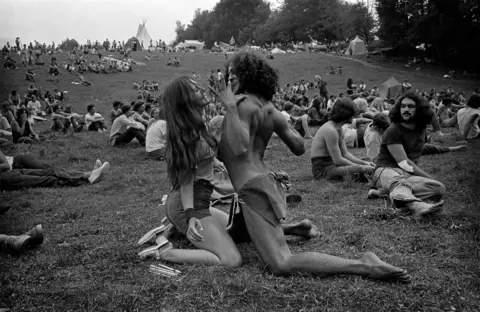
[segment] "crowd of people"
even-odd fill
[[[438,213],[443,205],[442,196],[448,191],[442,183],[420,168],[419,161],[421,155],[459,151],[467,148],[468,142],[479,139],[480,95],[477,90],[467,99],[464,93],[450,89],[430,92],[412,91],[409,82],[404,82],[405,91],[396,98],[387,99],[380,96],[376,87],[369,90],[363,80],[356,84],[349,78],[345,93],[334,95],[328,92],[327,83],[322,76],[315,76],[312,82],[302,80],[280,87],[278,83],[278,72],[264,58],[249,52],[239,52],[229,58],[225,72],[212,70],[207,77],[208,89],[202,88],[198,74],[176,78],[165,86],[160,96],[151,103],[136,99],[130,103],[114,102],[110,114],[109,144],[114,147],[123,146],[136,139],[151,159],[165,161],[172,190],[165,203],[166,224],[147,233],[139,242],[154,244],[138,253],[142,259],[151,257],[172,263],[215,265],[234,267],[241,265],[242,259],[236,244],[251,240],[262,259],[276,275],[287,275],[296,272],[320,274],[355,274],[375,279],[409,283],[410,277],[406,271],[386,263],[369,251],[358,259],[346,259],[315,252],[292,254],[284,235],[295,235],[309,238],[318,234],[315,226],[308,220],[293,224],[282,223],[287,214],[288,174],[270,170],[263,161],[264,153],[274,135],[284,142],[292,153],[299,156],[306,152],[305,140],[311,140],[311,159],[312,179],[330,181],[351,176],[360,182],[371,182],[372,187],[364,191],[369,198],[388,197],[393,206],[411,211],[417,217]],[[31,186],[23,183],[22,175],[28,176],[29,170],[41,170],[41,173],[29,173],[45,180],[43,186],[77,185],[97,182],[108,170],[109,164],[98,161],[91,172],[73,172],[47,166],[30,157],[24,157],[20,160],[0,154],[0,185]],[[11,131],[16,143],[23,137],[38,139],[28,114],[43,112],[33,98],[31,107],[23,107],[18,97],[12,93],[12,100],[2,104],[2,130],[4,121],[16,123],[3,131]],[[90,104],[84,117],[71,111],[64,112],[60,103],[52,106],[52,129],[64,131],[82,131],[84,125],[88,130],[102,132],[108,129],[105,119]],[[458,126],[464,142],[452,147],[431,144],[446,139],[441,129],[447,126]],[[230,216],[210,206],[214,192],[233,196]],[[177,234],[192,242],[196,249],[174,249],[171,239]],[[365,157],[356,157],[348,150],[354,147],[366,147]],[[149,88],[145,80],[139,88]],[[311,100],[307,94],[313,90],[315,94]],[[8,179],[21,181],[11,184]],[[51,101],[57,101],[54,93]],[[313,134],[312,127],[319,128]],[[25,238],[20,234],[18,242]]]

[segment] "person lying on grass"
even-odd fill
[[[17,112],[17,118],[11,122],[12,135],[13,139],[13,143],[35,143],[39,141],[39,136],[35,132],[32,125],[29,120],[29,114],[28,110],[24,108],[20,108]]]
[[[373,183],[377,190],[385,190],[394,206],[410,210],[415,216],[419,217],[438,212],[444,203],[441,198],[445,193],[445,186],[440,182],[435,180],[417,165],[425,145],[426,128],[434,113],[429,104],[420,96],[411,91],[400,96],[390,111],[391,124],[384,132],[375,170]],[[426,199],[433,200],[435,203],[426,203]]]
[[[142,124],[133,120],[131,117],[133,114],[131,105],[125,104],[121,106],[122,114],[114,120],[111,128],[110,133],[109,143],[113,146],[118,146],[127,144],[136,138],[141,145],[145,146],[145,126]]]
[[[346,176],[350,174],[357,174],[356,178],[365,182],[365,174],[373,172],[375,164],[360,159],[352,155],[347,149],[343,134],[342,127],[344,124],[351,123],[356,113],[356,108],[354,103],[348,98],[343,98],[336,101],[330,113],[329,121],[319,128],[312,142],[311,155],[312,169],[312,173],[315,180],[341,180]]]
[[[215,159],[218,144],[213,134],[208,131],[202,116],[204,107],[209,103],[205,95],[206,91],[198,86],[194,80],[186,76],[175,79],[166,86],[162,99],[165,110],[167,127],[166,154],[168,173],[173,189],[169,195],[165,204],[165,210],[168,220],[173,226],[174,230],[183,234],[198,249],[183,250],[174,248],[164,235],[156,238],[157,244],[138,253],[141,258],[153,257],[159,259],[176,263],[189,264],[219,265],[229,267],[238,267],[241,263],[241,257],[233,239],[227,231],[228,215],[220,210],[210,207],[210,202],[214,188],[214,167],[219,165]],[[282,225],[282,229],[287,233],[306,237],[311,237],[317,234],[316,229],[308,219],[296,224]],[[156,235],[155,231],[146,234]]]
[[[87,106],[87,114],[85,114],[85,120],[86,126],[89,131],[96,131],[102,133],[107,130],[107,125],[106,127],[105,121],[101,114],[97,113],[95,107],[95,105],[91,104]]]
[[[45,187],[77,186],[89,183],[93,184],[100,181],[109,170],[110,166],[108,162],[102,163],[97,161],[93,170],[86,172],[78,170],[68,170],[55,167],[42,163],[30,154],[23,155],[9,156],[4,155],[0,150],[0,189],[5,190],[14,190],[26,188]]]
[[[477,141],[480,137],[480,94],[473,94],[468,100],[465,108],[460,109],[457,113],[458,122],[459,128],[465,141],[470,141],[474,140]]]
[[[390,120],[388,116],[384,113],[377,113],[373,118],[372,122],[368,124],[364,135],[364,139],[366,148],[367,156],[371,162],[376,162],[379,154],[382,142],[382,136],[385,131],[390,125]],[[457,151],[462,151],[467,149],[467,145],[462,145],[458,146],[448,147],[425,143],[423,147],[421,155],[440,154]]]
[[[226,113],[222,137],[219,147],[220,159],[225,165],[239,199],[240,213],[234,215],[230,233],[235,238],[235,230],[244,238],[251,239],[260,257],[275,275],[289,275],[296,272],[319,274],[355,274],[375,279],[404,282],[409,282],[410,276],[403,270],[383,262],[373,253],[367,252],[359,260],[352,260],[315,252],[308,252],[293,254],[287,244],[285,237],[285,231],[280,221],[286,217],[286,204],[284,192],[278,177],[269,170],[263,161],[263,154],[274,131],[294,154],[299,156],[305,153],[304,140],[292,128],[271,102],[273,96],[278,86],[278,72],[270,66],[264,58],[248,52],[241,52],[232,56],[227,64],[226,77],[228,85],[216,94],[226,109]],[[207,241],[210,233],[200,230],[204,223],[192,218],[194,223],[198,222],[200,231],[194,231],[194,241],[199,244]]]

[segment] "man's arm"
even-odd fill
[[[0,172],[7,171],[11,169],[10,165],[7,160],[5,156],[1,150],[0,151]]]
[[[225,132],[228,144],[236,156],[246,153],[248,149],[250,138],[250,131],[251,121],[254,111],[250,109],[246,109],[246,107],[253,107],[255,104],[247,97],[244,101],[238,104],[233,100],[223,103],[226,109],[225,121],[226,123]],[[250,101],[249,105],[247,105],[247,101]]]
[[[387,145],[387,147],[390,153],[394,158],[397,163],[398,164],[404,161],[405,161],[411,166],[413,171],[408,173],[414,175],[421,176],[427,178],[432,179],[432,177],[421,169],[413,162],[409,160],[405,152],[403,145],[399,144],[390,144],[392,145]],[[404,168],[401,169],[405,170]]]
[[[274,127],[274,131],[287,146],[294,155],[299,156],[305,154],[305,148],[303,139],[299,133],[293,128],[293,126],[288,123],[285,118],[280,111],[275,109],[273,113]]]
[[[338,132],[334,129],[330,128],[326,128],[324,135],[323,134],[327,147],[328,151],[335,165],[340,166],[347,166],[354,165],[354,163],[346,158],[343,157],[342,149],[339,143],[339,137]]]
[[[470,117],[467,121],[467,123],[466,123],[462,134],[465,141],[468,140],[468,134],[470,130],[471,126],[472,126],[476,119],[479,115],[477,114],[475,114],[471,116]]]
[[[365,165],[369,165],[371,164],[358,158],[351,154],[346,146],[345,141],[343,138],[340,142],[340,148],[341,154],[343,157],[345,159],[353,163],[354,164]]]

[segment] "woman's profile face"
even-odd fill
[[[203,107],[209,104],[209,101],[207,97],[206,90],[203,88],[199,86],[198,86],[194,80],[190,80],[192,89],[193,89],[195,94],[197,98],[197,102],[199,103],[200,107]]]

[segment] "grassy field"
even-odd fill
[[[0,218],[0,233],[19,234],[40,223],[44,225],[45,241],[41,247],[19,256],[0,254],[0,308],[7,307],[14,311],[478,311],[480,307],[480,206],[478,198],[480,181],[480,146],[471,144],[468,151],[424,157],[421,166],[447,186],[446,207],[441,215],[420,221],[391,208],[387,202],[366,200],[367,185],[346,182],[340,183],[314,182],[311,176],[309,150],[301,157],[294,157],[277,138],[266,154],[266,162],[271,168],[284,170],[290,174],[294,190],[303,196],[303,201],[288,211],[288,222],[310,218],[322,233],[314,239],[287,238],[293,252],[314,250],[345,257],[356,258],[366,251],[372,251],[388,262],[408,270],[414,281],[408,285],[381,283],[353,276],[318,277],[298,274],[287,278],[274,277],[265,267],[251,244],[239,245],[244,263],[238,270],[195,266],[173,266],[184,272],[179,277],[168,278],[150,274],[147,266],[154,260],[140,262],[136,254],[140,249],[135,243],[143,234],[160,223],[165,213],[159,204],[163,195],[169,192],[165,163],[145,159],[145,151],[136,144],[123,148],[113,148],[107,144],[108,134],[82,132],[73,137],[44,133],[50,139],[38,145],[18,145],[17,153],[31,153],[49,164],[67,168],[90,169],[97,158],[111,163],[111,174],[101,183],[73,188],[39,189],[0,193],[0,203],[9,202],[14,208]],[[148,61],[143,59],[144,53],[133,54],[134,59],[146,62],[148,66],[135,66],[134,72],[105,75],[85,74],[85,78],[94,83],[93,88],[70,84],[74,77],[66,73],[56,77],[47,76],[48,66],[35,67],[38,79],[37,86],[68,91],[69,98],[65,104],[72,104],[76,112],[85,112],[87,104],[95,103],[100,113],[107,115],[114,99],[129,102],[137,97],[131,82],[146,79],[157,79],[161,85],[173,77],[198,72],[204,82],[210,69],[223,68],[224,57],[220,55],[180,54],[181,68],[164,66],[167,54]],[[347,78],[366,81],[368,89],[394,76],[400,81],[407,78],[414,88],[426,89],[453,86],[471,93],[473,81],[442,80],[437,74],[396,69],[366,67],[359,63],[326,55],[304,53],[278,56],[272,63],[280,70],[282,84],[302,79],[312,79],[315,74],[325,73],[328,65],[344,67],[344,76],[326,76],[330,92],[344,92]],[[11,90],[16,89],[23,96],[28,86],[22,68],[16,71],[0,71],[0,99],[5,100]],[[47,130],[47,124],[35,124],[38,133]],[[364,149],[355,149],[354,154],[363,155]]]

